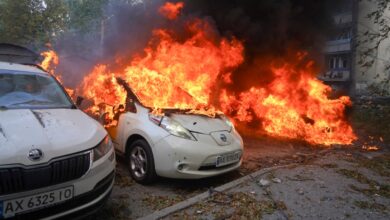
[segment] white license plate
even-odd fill
[[[67,187],[51,191],[37,194],[19,198],[10,200],[0,201],[0,218],[7,218],[12,217],[20,213],[28,212],[33,210],[38,209],[60,203],[73,198],[74,194],[74,190],[73,186]]]
[[[240,160],[240,156],[241,156],[240,152],[234,152],[236,153],[232,153],[223,155],[217,157],[216,166],[216,167],[220,167],[226,165],[237,162]]]

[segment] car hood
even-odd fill
[[[201,115],[181,114],[171,114],[170,117],[180,123],[182,126],[191,131],[207,134],[210,134],[211,132],[218,131],[229,131],[231,130],[230,126],[225,123],[222,119],[217,117],[215,118],[210,117]]]
[[[11,110],[0,111],[0,165],[11,164],[17,164],[30,165],[48,162],[52,159],[58,157],[86,150],[95,146],[105,137],[106,133],[103,127],[91,118],[81,111],[77,109],[47,109],[43,110],[13,109]],[[31,149],[40,149],[43,153],[43,158],[35,163],[28,159],[28,154]]]

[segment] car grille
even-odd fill
[[[31,190],[48,186],[58,184],[79,178],[85,174],[89,170],[90,164],[90,153],[84,153],[84,154],[57,160],[45,166],[34,167],[30,168],[15,167],[7,168],[0,168],[0,196],[13,193]]]

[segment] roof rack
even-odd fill
[[[28,65],[33,65],[35,66],[39,64],[40,60],[40,55],[27,48],[20,46],[12,44],[4,43],[0,43],[0,61],[6,62],[23,64]]]

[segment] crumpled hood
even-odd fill
[[[201,133],[208,134],[215,131],[230,131],[231,128],[221,119],[219,118],[213,118],[205,116],[200,115],[180,114],[171,114],[170,117],[180,123],[182,126],[191,131],[199,132]]]
[[[97,122],[78,109],[51,109],[39,110],[17,109],[0,111],[0,165],[11,164],[21,164],[28,165],[44,163],[56,157],[62,156],[79,152],[96,146],[105,136],[106,132],[102,126]],[[28,154],[31,149],[41,149],[44,155],[41,160],[34,162],[28,159]]]

